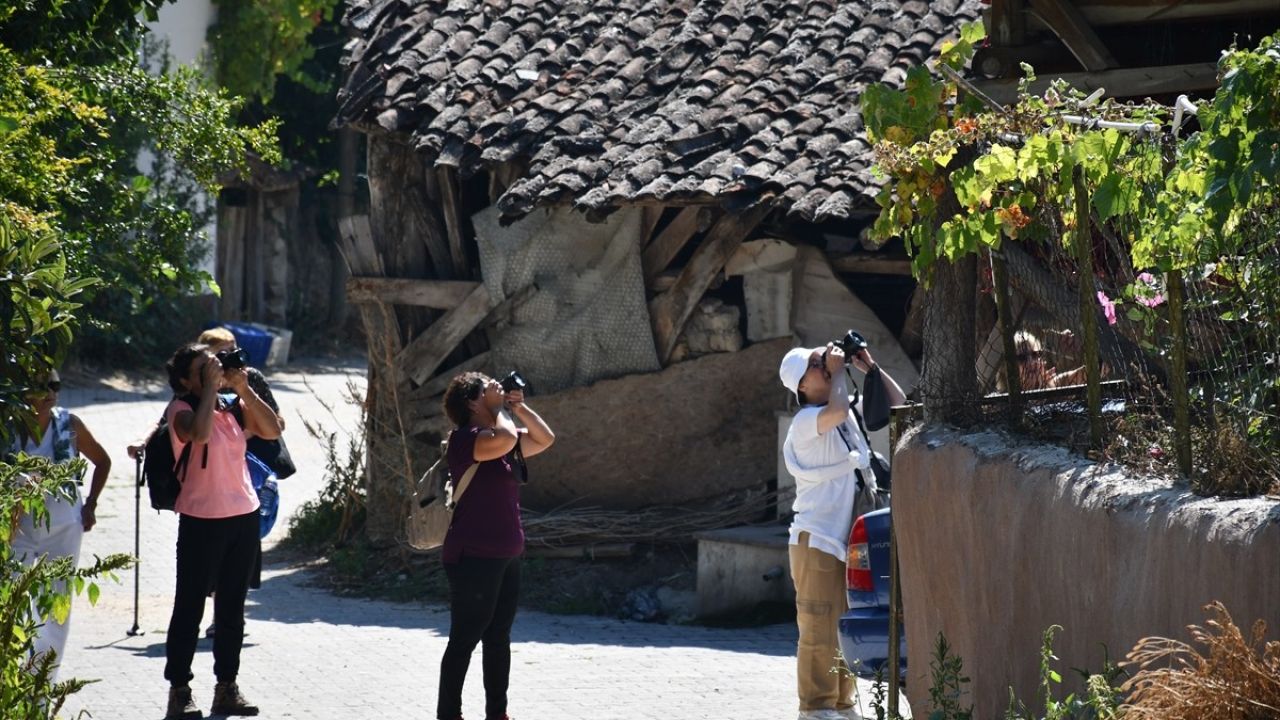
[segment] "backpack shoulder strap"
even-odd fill
[[[186,470],[190,459],[193,443],[189,441],[183,444],[183,448],[175,462],[173,470],[180,484],[185,481]],[[200,401],[198,395],[188,394],[174,399],[186,402],[194,411],[198,406]],[[161,421],[167,423],[168,413],[167,410],[162,416]],[[166,438],[172,430],[166,427],[165,432]],[[160,424],[158,423],[154,432],[160,431]],[[205,454],[207,460],[207,445],[205,446]]]
[[[478,470],[480,463],[473,463],[463,474],[455,486],[452,495],[452,503],[456,506]]]

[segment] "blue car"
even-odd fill
[[[888,664],[890,601],[890,545],[891,509],[885,508],[865,514],[856,519],[850,531],[846,577],[849,609],[839,620],[839,643],[843,656],[854,674],[864,677],[872,677]],[[905,676],[906,662],[905,633],[899,632],[899,677]]]

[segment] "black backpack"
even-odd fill
[[[174,511],[176,501],[180,493],[191,453],[191,443],[185,444],[179,457],[175,458],[169,434],[169,424],[166,416],[162,415],[156,427],[145,443],[143,467],[143,481],[147,485],[152,509]],[[193,408],[199,401],[195,398],[189,398]]]

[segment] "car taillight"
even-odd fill
[[[860,516],[855,521],[851,530],[848,543],[846,579],[848,590],[870,592],[874,590],[871,569],[868,538],[864,518]]]

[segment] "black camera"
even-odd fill
[[[221,350],[214,355],[220,363],[224,370],[238,369],[242,369],[246,368],[249,360],[247,352],[242,348]]]
[[[506,394],[517,390],[523,391],[527,385],[526,381],[517,371],[513,371],[500,381],[500,386]]]
[[[853,356],[863,350],[867,349],[868,344],[864,337],[857,332],[851,329],[846,334],[844,337],[833,342],[835,346],[841,349],[845,356],[845,365],[851,364]],[[823,362],[825,366],[826,354],[824,351],[823,358]]]
[[[851,329],[846,334],[842,339],[835,341],[835,345],[840,348],[847,356],[851,356],[868,347],[867,341],[857,332]]]

